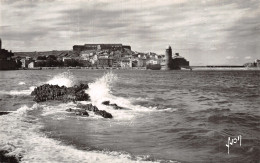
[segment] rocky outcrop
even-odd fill
[[[19,161],[20,161],[22,157],[21,156],[15,157],[17,156],[7,155],[9,152],[4,150],[0,150],[0,162],[3,163],[19,163]]]
[[[116,104],[110,104],[110,101],[105,101],[103,102],[102,103],[102,104],[108,106],[112,106],[114,109],[119,110],[124,109],[124,108],[119,106]]]
[[[75,114],[76,115],[85,116],[89,116],[88,112],[84,109],[72,109],[70,108],[65,110],[68,112],[71,112]]]
[[[57,100],[65,102],[72,101],[85,101],[89,100],[89,95],[85,93],[85,90],[88,89],[88,85],[86,84],[84,84],[76,85],[72,87],[68,87],[55,85],[54,85],[45,84],[35,88],[34,91],[32,91],[31,95],[35,97],[34,98],[33,100],[37,102],[42,102],[50,100]]]
[[[92,111],[97,115],[99,115],[105,118],[113,118],[112,114],[109,113],[104,110],[100,110],[95,106],[94,106],[91,104],[84,105],[80,104],[76,106],[79,108],[81,108],[81,110],[85,110],[85,111],[89,110],[87,111]]]
[[[85,93],[85,90],[88,89],[88,85],[86,84],[75,85],[75,86],[67,88],[68,87],[63,86],[44,84],[44,85],[37,87],[32,91],[31,95],[34,96],[34,101],[38,102],[42,102],[50,100],[57,100],[65,102],[72,101],[86,101],[90,99],[89,95]],[[95,106],[91,104],[83,105],[84,104],[79,104],[76,106],[80,109],[72,109],[70,108],[65,110],[68,112],[74,113],[75,115],[84,116],[89,116],[88,111],[91,111],[98,115],[99,115],[105,118],[113,118],[112,114],[109,113],[104,110],[100,110]],[[108,104],[109,105],[119,109],[121,107],[119,107],[115,104],[109,104],[109,101]]]

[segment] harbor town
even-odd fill
[[[45,51],[23,52],[12,52],[2,48],[2,42],[0,38],[0,70],[5,70],[26,69],[30,70],[35,69],[52,69],[56,68],[85,69],[120,69],[163,70],[181,70],[204,69],[237,68],[256,68],[260,67],[260,60],[256,60],[252,63],[247,63],[243,65],[239,66],[225,65],[221,65],[213,66],[215,65],[201,66],[190,66],[189,62],[177,52],[176,52],[169,45],[166,49],[164,54],[157,54],[153,52],[146,52],[148,53],[133,51],[130,45],[116,44],[94,44],[74,45],[72,50],[59,50]]]
[[[188,61],[177,53],[173,54],[171,47],[169,46],[166,50],[165,54],[161,55],[151,52],[145,53],[133,51],[131,50],[131,46],[127,45],[119,44],[87,44],[83,45],[74,45],[73,50],[69,50],[57,51],[58,50],[39,52],[15,52],[9,51],[2,49],[1,52],[1,70],[16,69],[27,69],[62,68],[78,68],[101,69],[152,69],[157,70],[164,69],[168,70],[171,69],[175,69],[177,70],[183,68],[190,69]]]

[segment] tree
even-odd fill
[[[57,57],[54,55],[50,55],[46,58],[48,59],[55,60],[57,60]]]
[[[47,59],[46,56],[39,56],[38,55],[37,60],[46,60]]]

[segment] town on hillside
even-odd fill
[[[173,57],[171,46],[166,50],[165,54],[161,55],[151,52],[145,53],[133,51],[129,45],[117,44],[86,44],[84,45],[74,45],[72,50],[66,50],[56,51],[58,50],[39,52],[12,52],[1,54],[1,65],[6,65],[1,67],[1,69],[31,69],[54,68],[61,68],[65,67],[74,68],[104,69],[151,69],[155,70],[166,69],[166,70],[173,69],[190,68],[189,63],[186,59],[182,57],[177,52]]]

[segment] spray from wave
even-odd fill
[[[32,87],[28,87],[30,88],[26,90],[18,90],[4,91],[6,90],[0,91],[0,94],[17,95],[30,95],[32,91],[33,91],[35,87],[34,86],[30,86]]]
[[[75,85],[76,83],[77,85],[76,79],[75,81],[75,76],[69,71],[65,72],[64,72],[55,76],[50,80],[47,83],[47,84],[54,85],[62,86],[71,87]]]
[[[112,84],[116,82],[118,78],[117,77],[116,75],[111,72],[110,72],[106,74],[105,75],[98,79],[94,82],[89,84],[89,88],[86,93],[87,93],[90,95],[92,103],[100,103],[105,100],[107,100],[111,98],[111,90]]]
[[[117,75],[110,72],[104,75],[100,78],[99,78],[94,82],[89,84],[89,89],[85,92],[89,94],[91,101],[91,103],[99,108],[99,109],[107,111],[113,115],[113,119],[122,120],[130,120],[141,113],[142,112],[151,111],[155,110],[154,108],[141,106],[142,105],[134,105],[132,102],[131,98],[118,97],[118,96],[113,95],[112,88],[114,85],[115,87],[118,80],[118,79]],[[104,104],[101,103],[105,101],[110,101],[111,104],[116,104],[119,106],[125,108],[121,110],[116,110],[112,107],[103,105]]]

